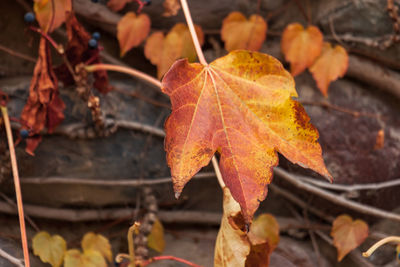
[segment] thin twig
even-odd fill
[[[306,20],[308,24],[311,24],[311,18],[308,16],[303,7],[299,1],[300,0],[295,0],[295,2],[299,9],[302,14]]]
[[[3,250],[0,247],[0,257],[2,257],[6,259],[13,264],[19,267],[24,267],[23,261],[17,258],[16,258]]]
[[[3,117],[5,127],[6,131],[9,148],[13,176],[17,202],[17,205],[19,220],[21,236],[23,250],[26,267],[30,267],[29,255],[25,223],[22,197],[19,178],[17,161],[15,151],[14,144],[11,127],[8,114],[7,107],[5,106],[0,106]]]
[[[177,257],[173,256],[169,256],[167,255],[165,256],[157,256],[153,257],[147,261],[143,263],[142,267],[143,266],[146,266],[154,262],[162,260],[172,260],[178,262],[180,262],[192,267],[200,267],[202,266],[193,263],[184,259]]]
[[[1,50],[13,56],[29,61],[35,63],[36,61],[36,59],[28,55],[23,54],[19,52],[13,50],[2,45],[0,45],[0,50]]]

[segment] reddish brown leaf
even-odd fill
[[[284,31],[282,36],[281,43],[281,50],[285,57],[286,61],[291,62],[291,72],[294,77],[299,74],[312,65],[317,57],[320,55],[323,43],[323,35],[317,27],[311,25],[304,29],[302,25],[298,23],[292,23],[287,26]]]
[[[321,53],[314,63],[309,69],[313,76],[316,82],[318,87],[325,97],[326,95],[327,97],[329,84],[334,81],[340,77],[343,77],[347,70],[348,66],[348,55],[346,51],[342,46],[338,45],[334,48],[332,47],[330,43],[325,42]]]
[[[71,11],[72,7],[71,0],[34,0],[34,10],[38,21],[43,31],[47,32],[51,32],[55,29],[62,25],[66,19],[66,13]],[[54,7],[52,6],[54,1]]]
[[[310,168],[330,179],[331,175],[326,169],[321,154],[321,148],[317,141],[319,133],[309,122],[309,118],[301,105],[291,98],[297,96],[292,77],[275,58],[257,52],[235,51],[205,66],[198,64],[189,64],[187,60],[178,60],[162,79],[163,92],[170,96],[172,104],[172,112],[165,125],[166,133],[165,148],[167,152],[167,162],[171,169],[175,192],[178,196],[185,184],[203,167],[207,165],[216,151],[221,154],[220,166],[224,181],[235,199],[240,204],[245,220],[250,222],[254,213],[267,194],[266,185],[271,182],[272,168],[278,164],[277,152],[283,154],[287,159],[304,167]]]
[[[151,23],[150,19],[147,15],[142,13],[138,16],[132,12],[127,12],[124,16],[118,23],[117,28],[117,37],[119,41],[120,51],[120,56],[123,57],[128,51],[134,47],[138,46],[141,42],[145,40],[148,35],[150,31],[150,27]]]
[[[83,27],[75,17],[74,13],[69,13],[66,22],[68,41],[66,49],[66,54],[69,61],[74,69],[77,64],[89,62],[92,64],[101,63],[99,52],[99,48],[89,48],[88,43],[91,38],[91,36]],[[105,94],[112,90],[112,86],[110,86],[108,76],[106,71],[96,71],[94,74],[94,81],[93,86],[100,92]],[[55,69],[56,76],[67,86],[74,84],[74,80],[66,65],[67,64],[62,64]]]
[[[158,78],[161,78],[178,58],[188,58],[189,62],[194,62],[197,58],[195,49],[187,26],[182,23],[177,23],[166,36],[165,38],[163,32],[154,32],[147,40],[145,46],[145,55],[151,62],[153,64],[157,66],[158,74]],[[201,26],[195,25],[196,32],[201,45],[204,43],[204,35]]]
[[[132,0],[110,0],[107,2],[107,6],[112,10],[115,11],[119,11],[124,8],[126,4],[132,2]]]
[[[364,241],[368,236],[368,226],[365,222],[361,220],[357,220],[353,221],[351,217],[347,215],[341,215],[336,218],[333,223],[331,234],[333,238],[334,245],[338,251],[338,255],[337,259],[340,261],[350,252],[364,242]]]
[[[232,12],[223,20],[221,32],[221,37],[225,44],[225,49],[228,51],[232,51],[238,49],[243,49],[256,51],[260,49],[266,37],[267,29],[267,24],[261,16],[257,15],[252,15],[248,21],[241,12]]]
[[[39,57],[35,67],[34,72],[29,91],[29,97],[21,115],[24,127],[28,128],[32,137],[28,138],[26,151],[32,155],[34,151],[41,139],[34,135],[38,135],[46,126],[50,134],[57,125],[61,123],[64,118],[63,111],[65,108],[63,101],[59,98],[58,85],[58,81],[53,71],[49,49],[46,39],[41,38],[39,46]]]
[[[181,8],[179,1],[180,0],[165,0],[163,4],[164,10],[163,16],[166,17],[176,16]]]

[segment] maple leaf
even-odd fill
[[[42,138],[37,136],[46,126],[49,133],[52,133],[55,127],[59,125],[64,120],[64,115],[63,113],[65,106],[59,95],[58,88],[58,79],[53,71],[49,49],[47,42],[45,38],[41,38],[39,46],[39,57],[35,66],[33,77],[31,81],[28,100],[22,111],[21,118],[24,126],[30,130],[30,136],[27,140],[26,152],[34,156],[34,151]]]
[[[66,13],[72,11],[72,5],[71,0],[34,0],[34,11],[39,24],[44,32],[51,32],[55,29],[62,25],[66,18]],[[52,6],[54,2],[54,7]]]
[[[298,23],[292,23],[287,26],[284,31],[282,35],[281,44],[281,50],[285,57],[286,61],[290,62],[291,73],[294,77],[299,74],[312,65],[317,57],[320,55],[323,43],[323,36],[319,29],[315,26],[311,25],[304,29],[302,25]]]
[[[197,57],[191,36],[188,27],[182,23],[177,23],[166,36],[161,32],[156,32],[149,36],[146,42],[144,50],[145,55],[151,62],[153,64],[157,66],[158,78],[161,78],[178,58],[188,58],[189,62],[194,62]],[[195,25],[195,29],[200,43],[202,45],[204,41],[204,35],[201,26]]]
[[[195,63],[190,64],[185,59],[177,61],[162,79],[162,91],[171,97],[172,112],[165,125],[166,132],[165,149],[167,153],[167,162],[171,169],[175,193],[178,197],[184,186],[202,167],[207,165],[216,151],[220,153],[220,167],[224,181],[232,193],[234,199],[240,204],[246,221],[250,222],[252,217],[260,202],[265,199],[267,193],[266,186],[272,180],[272,168],[278,164],[277,151],[293,162],[312,169],[330,179],[332,175],[326,170],[321,153],[321,148],[317,141],[319,134],[315,127],[309,122],[309,118],[301,104],[291,98],[297,96],[292,76],[285,70],[280,62],[271,56],[256,52],[242,51],[233,51],[226,56],[218,59],[206,66]]]
[[[309,69],[313,76],[316,82],[318,87],[324,96],[327,96],[329,84],[334,81],[340,77],[343,77],[347,70],[348,66],[348,55],[346,51],[341,45],[337,45],[334,49],[331,44],[326,41],[323,45],[322,51],[320,55]]]
[[[221,32],[221,37],[225,44],[225,49],[228,51],[232,51],[238,49],[243,49],[256,51],[260,49],[266,37],[267,28],[267,24],[261,16],[257,15],[251,15],[248,21],[241,12],[232,12],[223,20]]]
[[[70,63],[73,68],[82,63],[89,61],[93,64],[101,63],[100,56],[98,48],[89,48],[88,43],[92,37],[83,27],[76,18],[73,12],[72,12],[67,15],[66,25],[68,41],[65,52]],[[93,86],[101,93],[105,94],[114,89],[109,83],[108,75],[106,71],[97,71],[93,73],[94,79]],[[75,82],[65,63],[64,63],[54,69],[54,70],[58,78],[62,81],[65,86],[71,85]]]
[[[250,267],[255,266],[269,266],[269,256],[276,247],[279,241],[279,226],[276,220],[272,215],[266,214],[260,215],[252,224],[249,232],[247,234],[245,221],[241,211],[240,205],[233,199],[229,189],[226,187],[222,189],[224,194],[223,205],[223,215],[215,246],[214,266],[246,266]]]
[[[176,16],[181,8],[179,1],[180,0],[165,0],[163,4],[164,10],[164,14],[163,12],[162,16],[167,17]]]
[[[108,8],[109,8],[114,11],[119,11],[124,8],[126,4],[132,2],[132,0],[109,0],[107,3]]]
[[[96,234],[92,232],[88,232],[90,233],[86,233],[82,239],[81,245],[84,252],[90,250],[95,250],[101,253],[105,259],[106,258],[109,262],[112,262],[112,255],[111,246],[108,239],[102,235],[100,234]]]
[[[357,220],[353,221],[351,217],[347,215],[340,215],[334,220],[332,228],[331,235],[333,238],[333,242],[338,251],[338,255],[337,259],[340,261],[350,252],[361,244],[368,236],[368,226],[365,222],[361,220]]]
[[[139,45],[142,41],[146,39],[150,31],[150,27],[151,23],[150,19],[147,15],[142,13],[138,16],[132,12],[127,12],[121,19],[118,23],[117,28],[117,37],[119,42],[120,50],[120,56],[123,57],[130,49]]]
[[[33,238],[32,242],[32,246],[34,254],[40,257],[41,261],[45,263],[49,263],[53,267],[57,267],[61,266],[66,248],[66,242],[61,236],[57,235],[50,236],[48,232],[43,231],[36,234]]]
[[[70,249],[72,250],[68,250],[65,254],[64,261],[64,267],[107,267],[107,264],[105,260],[100,252],[96,250],[87,250],[82,254],[79,250],[75,249]]]

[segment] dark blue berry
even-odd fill
[[[20,130],[20,134],[21,138],[25,139],[29,137],[29,131],[25,129],[21,129],[23,130]]]
[[[88,44],[89,48],[95,49],[96,47],[97,49],[98,44],[97,40],[92,38],[92,39],[89,40]]]
[[[151,3],[151,0],[143,0],[142,3],[143,1],[144,5],[148,6],[151,5],[152,1]]]
[[[90,0],[94,3],[98,3],[100,1],[98,0]]]
[[[94,39],[98,41],[99,40],[101,36],[99,32],[93,32],[92,37]]]
[[[26,13],[24,16],[24,20],[26,23],[30,23],[34,22],[35,18],[35,17],[34,13],[30,12]]]

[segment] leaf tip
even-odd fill
[[[176,191],[175,194],[175,198],[178,199],[179,199],[180,195],[181,195],[181,191]]]

